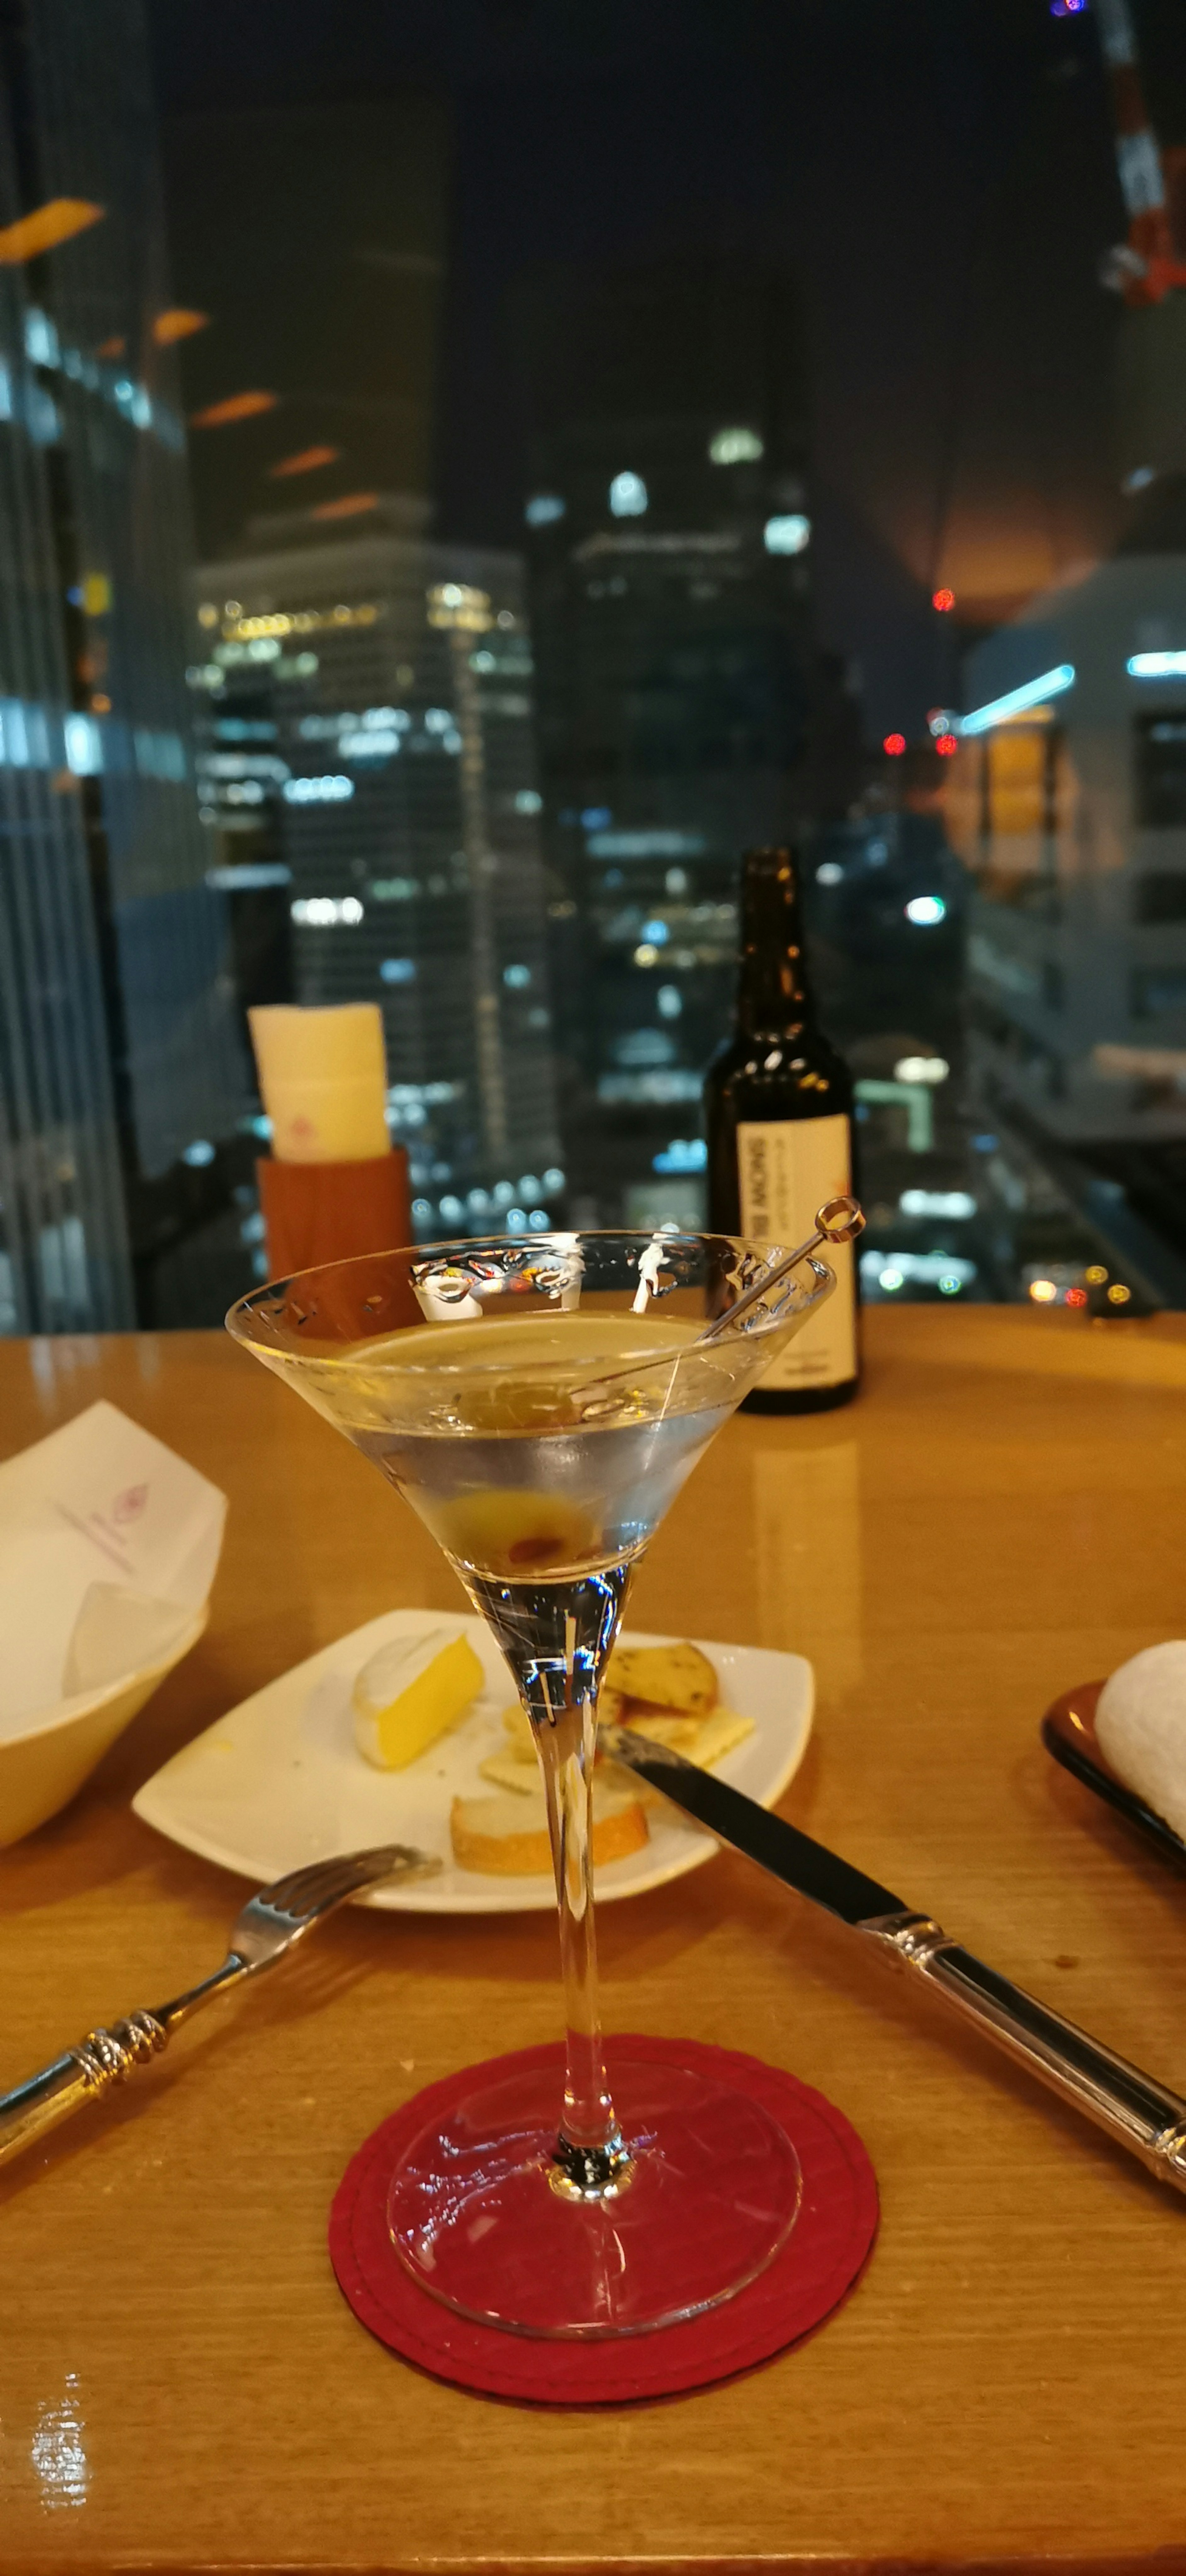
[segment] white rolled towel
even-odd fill
[[[1182,1839],[1186,1840],[1186,1641],[1172,1640],[1147,1648],[1119,1667],[1105,1683],[1097,1705],[1095,1728],[1098,1742],[1110,1766]]]

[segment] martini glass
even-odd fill
[[[540,1757],[558,1898],[567,2031],[561,2104],[555,2074],[537,2071],[492,2081],[478,2069],[472,2089],[411,2141],[391,2178],[387,2221],[398,2257],[426,2291],[466,2317],[529,2335],[588,2338],[655,2330],[725,2301],[763,2271],[794,2227],[802,2181],[794,2144],[782,2124],[740,2088],[619,2041],[603,2048],[598,2010],[591,1840],[598,1687],[617,1629],[631,1569],[698,1459],[783,1342],[811,1316],[836,1283],[814,1246],[848,1238],[863,1222],[852,1201],[822,1211],[819,1232],[798,1253],[717,1235],[616,1232],[499,1237],[393,1251],[324,1267],[251,1293],[228,1316],[228,1329],[372,1459],[434,1534],[509,1663]]]

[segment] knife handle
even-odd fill
[[[966,2017],[988,2033],[1000,2047],[1144,2162],[1157,2178],[1186,2194],[1186,2103],[958,1945],[930,1918],[906,1913],[864,1922],[859,1928],[939,1991]]]

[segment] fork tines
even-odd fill
[[[259,1893],[256,1902],[277,1911],[304,1918],[341,1898],[352,1890],[377,1882],[396,1871],[403,1862],[415,1866],[422,1857],[403,1845],[377,1847],[348,1855],[334,1855],[291,1872]]]

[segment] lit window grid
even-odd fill
[[[450,1067],[457,1105],[472,1093],[472,985],[467,941],[468,912],[457,798],[458,760],[408,755],[405,748],[380,768],[344,761],[356,787],[347,807],[285,808],[280,825],[294,898],[358,891],[365,907],[361,925],[320,930],[301,923],[293,931],[301,999],[378,998],[384,1010],[392,1081],[421,1080],[429,1054]],[[521,623],[510,635],[495,628],[489,637],[493,666],[480,689],[490,834],[497,847],[496,927],[499,963],[528,963],[532,984],[522,992],[499,988],[500,1020],[507,1067],[511,1148],[526,1166],[556,1160],[551,1114],[550,1028],[539,1023],[547,1002],[537,816],[516,811],[515,798],[531,780],[530,655]],[[422,720],[424,708],[452,703],[448,639],[414,629],[396,601],[389,615],[364,634],[353,628],[325,637],[317,683],[277,696],[283,758],[296,770],[310,770],[323,747],[297,741],[300,717],[314,703],[328,711],[400,703]],[[383,986],[379,971],[384,958],[410,955],[418,962],[414,983]],[[416,889],[396,903],[367,898],[374,878]],[[414,686],[394,675],[411,663]],[[541,1103],[549,1129],[541,1137]]]

